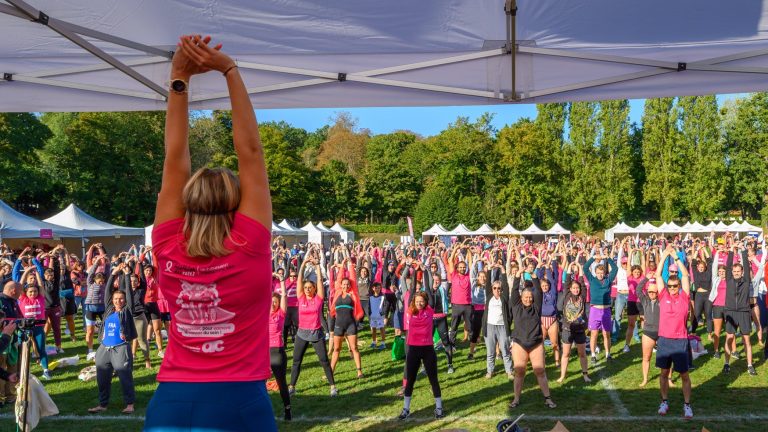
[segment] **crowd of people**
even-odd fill
[[[299,380],[306,351],[311,344],[329,386],[330,397],[339,394],[334,377],[344,344],[349,348],[358,379],[365,379],[366,362],[358,347],[358,337],[371,334],[371,349],[386,350],[388,341],[405,345],[402,381],[396,384],[404,405],[398,419],[409,418],[414,385],[421,369],[428,378],[435,401],[435,418],[444,417],[438,351],[445,353],[445,374],[456,374],[455,360],[460,339],[470,342],[467,357],[473,360],[482,337],[486,347],[486,378],[493,378],[499,356],[508,378],[514,381],[510,410],[518,406],[529,363],[547,408],[556,408],[544,369],[549,362],[560,367],[559,382],[567,378],[570,353],[576,348],[583,380],[590,383],[590,365],[612,361],[611,345],[623,341],[622,356],[633,343],[642,344],[641,387],[647,385],[653,349],[660,372],[660,415],[668,414],[671,372],[678,373],[682,382],[684,418],[693,418],[690,372],[700,333],[712,344],[714,358],[723,360],[722,373],[731,373],[731,361],[745,355],[747,373],[756,376],[751,333],[763,347],[766,310],[765,240],[751,237],[630,237],[610,242],[588,237],[563,237],[538,242],[519,238],[471,237],[380,245],[370,239],[341,244],[289,244],[271,236],[272,209],[264,157],[253,108],[235,62],[206,36],[182,35],[172,61],[166,122],[163,178],[157,204],[152,245],[110,254],[97,243],[81,258],[62,247],[2,250],[0,307],[4,316],[0,347],[0,400],[13,403],[18,379],[18,318],[36,319],[31,335],[45,380],[51,377],[46,346],[51,333],[57,355],[62,353],[62,333],[76,339],[75,315],[83,314],[87,359],[96,362],[99,404],[88,410],[94,414],[108,409],[113,375],[121,381],[125,414],[134,412],[133,360],[140,351],[145,367],[152,368],[152,342],[162,363],[157,378],[159,384],[147,409],[144,431],[197,430],[277,430],[265,380],[273,376],[280,391],[286,421],[292,419],[291,398],[301,394]],[[191,77],[211,71],[223,74],[232,104],[232,130],[239,171],[203,168],[192,174],[188,138],[188,93]],[[168,332],[167,346],[163,348],[162,328]]]

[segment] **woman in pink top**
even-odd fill
[[[406,343],[408,347],[406,357],[406,386],[404,392],[404,407],[398,418],[405,421],[410,415],[410,406],[413,389],[419,368],[422,364],[430,382],[436,406],[434,413],[437,419],[444,417],[441,396],[441,392],[437,374],[437,358],[433,343],[433,319],[434,311],[428,304],[428,295],[421,291],[416,293],[412,296],[409,306],[405,312],[408,316],[409,327],[406,338]]]
[[[284,420],[288,421],[292,418],[291,413],[290,396],[286,379],[287,363],[287,358],[284,346],[284,340],[282,334],[287,311],[287,292],[285,284],[285,279],[277,273],[273,273],[273,277],[277,277],[280,283],[279,292],[273,292],[270,314],[268,323],[270,355],[270,365],[271,369],[279,388],[281,398],[284,405]]]
[[[318,285],[322,286],[322,274],[316,257],[313,256],[302,263],[298,273],[298,287],[297,291],[298,309],[298,327],[294,347],[291,380],[289,387],[289,394],[294,394],[304,356],[310,343],[315,350],[326,377],[330,385],[330,393],[332,397],[338,394],[329,361],[325,341],[325,335],[322,325],[324,298],[323,290],[317,288],[314,282],[305,278],[305,268],[314,266],[318,279]]]
[[[270,376],[268,333],[264,331],[269,322],[271,261],[270,246],[272,210],[264,153],[253,108],[236,63],[220,50],[221,45],[209,45],[211,37],[181,36],[171,63],[165,134],[165,155],[161,188],[158,195],[152,242],[158,271],[157,278],[173,318],[164,359],[157,378],[160,383],[148,407],[144,427],[146,431],[174,430],[237,431],[277,430],[265,382]],[[222,74],[228,88],[232,107],[231,131],[238,162],[238,176],[224,168],[202,168],[192,175],[188,138],[189,116],[189,90],[195,88],[192,76],[214,70]]]
[[[45,299],[40,293],[41,279],[35,267],[31,266],[26,269],[22,276],[21,280],[24,284],[24,289],[18,301],[20,309],[26,319],[42,320],[43,324],[36,324],[33,329],[33,340],[36,349],[40,357],[40,362],[43,369],[43,373],[42,378],[49,380],[51,376],[48,366],[48,358],[46,350],[45,341],[44,323],[46,320]]]

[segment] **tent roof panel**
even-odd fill
[[[72,203],[60,212],[44,220],[46,222],[77,230],[82,230],[84,236],[112,236],[116,235],[127,236],[145,236],[144,228],[135,228],[119,226],[102,221],[90,215]]]
[[[51,230],[54,238],[79,238],[83,235],[81,231],[38,220],[23,214],[15,210],[4,202],[0,200],[0,238],[41,238],[41,230]]]

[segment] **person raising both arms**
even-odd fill
[[[331,370],[335,372],[342,346],[342,342],[346,339],[347,345],[352,355],[356,368],[358,379],[363,377],[360,353],[357,347],[358,322],[363,318],[364,313],[358,296],[355,267],[346,256],[341,264],[347,267],[349,277],[344,277],[340,270],[337,275],[330,304],[331,305],[330,314],[334,319],[334,325],[333,336],[334,340],[331,361]]]
[[[659,415],[666,415],[669,409],[668,396],[671,368],[679,373],[682,381],[682,388],[684,399],[683,414],[685,419],[691,419],[693,415],[691,404],[691,382],[689,374],[690,363],[688,353],[689,347],[687,326],[690,304],[690,284],[687,270],[672,245],[668,244],[661,258],[662,264],[669,256],[673,259],[679,270],[680,276],[672,275],[667,279],[666,288],[662,277],[662,266],[657,267],[655,282],[658,288],[659,322],[656,361],[656,367],[660,368],[659,384],[662,401],[658,410]]]
[[[592,252],[596,253],[583,265],[583,272],[589,282],[590,305],[588,327],[591,332],[590,339],[590,348],[592,355],[592,361],[595,365],[597,361],[596,352],[598,334],[602,332],[605,351],[607,361],[611,360],[610,347],[611,340],[610,335],[612,326],[610,288],[613,281],[616,277],[618,268],[614,261],[609,257],[604,257],[598,252]],[[594,275],[590,269],[595,260],[602,262],[603,258],[610,269],[606,278],[606,265],[602,264],[596,266]]]
[[[269,322],[270,367],[278,385],[280,394],[284,407],[284,420],[288,421],[292,419],[290,400],[290,396],[286,380],[287,364],[287,358],[284,346],[284,339],[282,333],[284,330],[284,324],[287,312],[287,291],[284,276],[279,276],[278,273],[273,273],[273,277],[277,277],[280,281],[280,286],[279,293],[273,291]]]
[[[758,375],[753,365],[753,355],[750,337],[752,326],[750,299],[756,297],[751,281],[751,273],[749,268],[745,269],[743,263],[749,263],[746,249],[742,248],[742,256],[741,263],[733,263],[736,246],[733,242],[726,263],[726,282],[725,307],[726,340],[723,373],[728,374],[730,370],[730,361],[735,345],[735,333],[740,330],[746,353],[747,363],[747,370],[750,375]]]
[[[277,429],[265,382],[271,376],[268,327],[271,297],[271,238],[272,208],[263,149],[253,108],[236,63],[220,50],[222,44],[210,46],[211,37],[181,36],[172,60],[165,132],[165,155],[161,187],[158,197],[152,239],[158,272],[158,282],[173,317],[165,355],[157,378],[159,385],[148,407],[144,427],[146,431],[192,430],[197,431],[273,431]],[[238,165],[238,175],[225,168],[201,168],[192,175],[188,136],[190,80],[193,76],[215,70],[224,76],[232,106],[232,134]]]

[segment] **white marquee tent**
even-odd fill
[[[300,228],[307,233],[307,241],[311,243],[317,243],[322,244],[326,249],[330,248],[331,240],[335,238],[338,242],[339,237],[338,233],[328,230],[321,222],[317,225],[313,225],[311,221],[304,226],[305,227]],[[324,229],[319,228],[319,226],[323,226]]]
[[[572,233],[568,230],[562,227],[559,223],[555,223],[550,229],[546,231],[547,236],[548,235],[557,235],[555,236],[563,235],[567,235]]]
[[[16,248],[27,243],[23,240],[32,240],[37,244],[46,243],[50,245],[60,242],[65,238],[78,239],[82,236],[80,231],[41,221],[20,213],[12,208],[4,202],[0,200],[0,241],[7,243],[12,248]]]
[[[467,228],[464,224],[459,224],[452,230],[448,231],[447,235],[456,236],[472,236],[473,232]]]
[[[516,229],[509,223],[497,232],[499,233],[497,234],[504,235],[520,235],[521,233],[520,231]]]
[[[70,204],[62,211],[44,220],[46,222],[77,230],[81,233],[80,247],[84,256],[86,243],[103,243],[107,251],[111,252],[127,250],[133,244],[139,245],[144,242],[145,228],[133,228],[114,225],[100,220],[85,212],[74,204]],[[65,243],[68,248],[72,247]]]
[[[473,231],[473,235],[482,235],[487,236],[496,234],[496,231],[487,224],[483,224],[482,226],[477,229]]]
[[[339,233],[340,239],[346,243],[354,242],[355,238],[355,232],[348,230],[343,227],[338,223],[335,223],[329,230]]]
[[[394,0],[383,2],[336,0],[263,0],[177,1],[75,0],[56,2],[40,0],[0,0],[0,77],[0,111],[79,111],[164,110],[170,57],[181,33],[212,34],[237,61],[256,108],[465,105],[514,102],[529,103],[764,91],[768,66],[768,3],[759,1],[577,0]],[[213,73],[192,79],[191,109],[229,108],[223,79]]]
[[[542,231],[539,227],[532,223],[529,227],[524,230],[523,230],[521,234],[525,236],[546,236],[547,232],[543,230]]]

